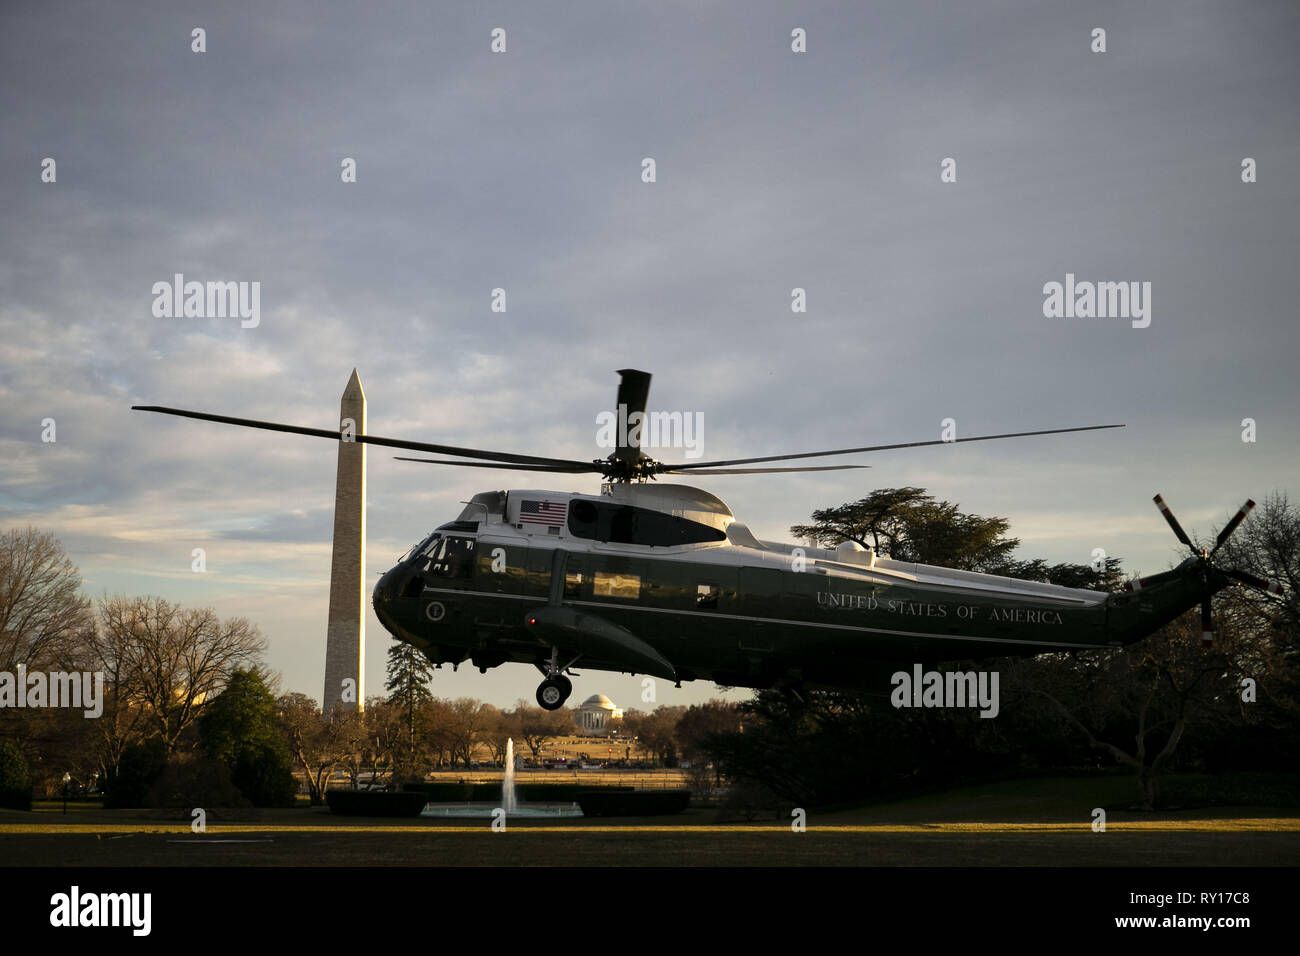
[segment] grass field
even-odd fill
[[[1012,780],[885,804],[809,813],[805,832],[793,832],[789,819],[720,824],[715,809],[692,809],[678,816],[640,819],[508,820],[505,832],[493,832],[489,821],[414,819],[376,821],[335,816],[323,808],[211,813],[205,834],[191,834],[188,814],[166,817],[146,811],[107,811],[88,805],[73,805],[65,817],[57,801],[41,804],[31,813],[0,811],[0,860],[9,865],[134,866],[171,865],[227,866],[576,865],[691,866],[737,865],[1014,866],[1291,866],[1300,864],[1300,809],[1240,806],[1142,812],[1131,810],[1131,781],[1123,777]],[[1092,830],[1092,810],[1106,808],[1106,832]]]

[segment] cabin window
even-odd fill
[[[581,595],[583,576],[581,572],[567,572],[565,576],[564,598],[579,599]]]
[[[713,584],[698,584],[697,589],[696,605],[698,609],[716,609],[718,605],[718,599],[720,591],[720,586]]]
[[[593,595],[597,597],[610,597],[637,600],[640,595],[640,575],[602,572],[595,572],[593,579]]]
[[[667,546],[725,541],[726,533],[716,528],[684,518],[649,509],[611,503],[586,501],[579,499],[570,504],[567,524],[570,534],[576,537],[611,543],[622,543],[655,546]]]

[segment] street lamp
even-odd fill
[[[65,772],[62,779],[63,785],[63,815],[67,815],[67,804],[69,787],[71,780],[70,773]]]

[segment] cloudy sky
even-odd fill
[[[1124,430],[873,454],[869,473],[699,479],[763,537],[787,539],[790,524],[881,487],[916,484],[975,513],[1008,517],[1024,556],[1082,563],[1100,546],[1134,572],[1160,571],[1181,555],[1150,499],[1161,490],[1188,529],[1205,536],[1247,497],[1300,487],[1296,213],[1300,205],[1300,9],[1293,3],[369,3],[50,3],[0,6],[0,404],[0,528],[31,524],[58,534],[92,593],[153,594],[252,618],[270,639],[269,661],[290,689],[321,694],[335,457],[329,442],[129,412],[133,402],[336,428],[338,398],[354,366],[366,387],[371,433],[580,459],[597,457],[595,414],[611,406],[619,367],[652,371],[651,408],[703,413],[705,456],[723,458],[937,438],[947,417],[960,436],[1123,421]],[[370,451],[368,564],[371,579],[476,491],[509,486],[595,491],[597,480],[413,465]],[[260,319],[156,317],[152,287],[179,273],[188,280],[260,282]],[[1150,283],[1150,320],[1045,317],[1044,285],[1076,280]],[[533,695],[536,672],[516,666],[438,675],[435,692],[507,704]],[[588,671],[574,689],[639,706],[639,681]],[[367,693],[380,693],[388,637],[371,614],[367,628]],[[658,703],[693,703],[716,693],[705,683],[660,693]],[[207,550],[207,573],[189,570],[194,547]],[[792,312],[792,289],[805,289],[807,312]],[[494,288],[506,290],[506,312],[491,311]],[[806,30],[806,53],[791,50],[794,29]]]

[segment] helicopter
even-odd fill
[[[492,490],[473,495],[455,520],[440,525],[406,552],[375,586],[371,603],[380,622],[393,637],[417,648],[436,666],[469,662],[483,672],[509,662],[531,664],[543,675],[535,699],[547,711],[565,705],[577,667],[647,675],[675,683],[706,679],[728,687],[776,688],[797,696],[805,688],[880,688],[901,662],[922,664],[1122,646],[1138,641],[1200,603],[1203,644],[1213,640],[1210,597],[1237,582],[1277,595],[1282,587],[1213,561],[1219,549],[1255,505],[1248,500],[1219,534],[1212,550],[1196,549],[1160,494],[1154,500],[1176,536],[1193,554],[1169,571],[1133,581],[1117,594],[890,559],[851,540],[826,548],[762,541],[716,495],[697,487],[656,482],[660,475],[773,474],[855,469],[866,465],[768,466],[774,462],[926,446],[1118,428],[1124,425],[1095,425],[713,461],[663,463],[641,452],[638,428],[619,428],[613,453],[588,462],[435,444],[275,423],[157,406],[131,406],[136,410],[449,456],[399,461],[561,474],[600,474],[600,494],[534,489]],[[619,424],[644,422],[651,374],[623,368],[617,394]]]

